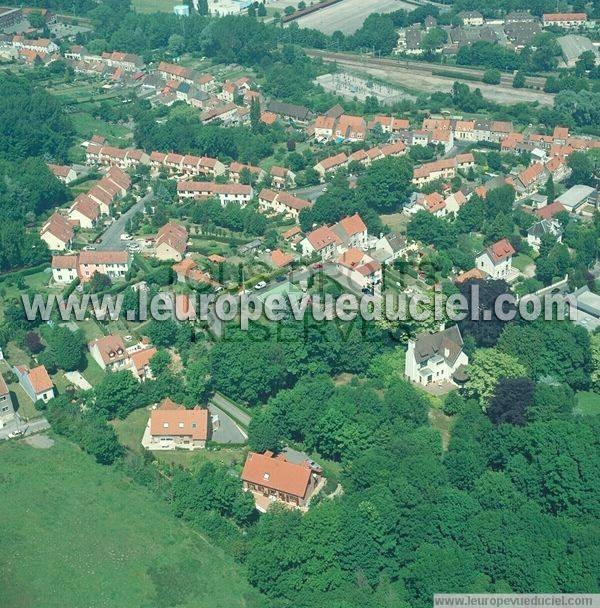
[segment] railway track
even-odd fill
[[[333,52],[314,49],[305,49],[306,54],[314,58],[318,57],[327,60],[354,64],[367,67],[380,68],[390,67],[396,69],[409,69],[414,72],[443,77],[445,76],[439,72],[449,72],[462,75],[467,79],[482,79],[485,70],[460,66],[453,66],[402,59],[390,59],[384,58],[380,59],[364,56],[359,56],[349,53]],[[527,77],[527,83],[536,88],[543,89],[546,79],[542,77]],[[501,78],[501,85],[512,87],[513,75],[502,73]]]

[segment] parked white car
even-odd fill
[[[260,281],[254,285],[254,289],[256,290],[260,290],[264,289],[267,285],[268,284],[264,281]]]
[[[126,233],[124,233],[120,235],[120,239],[123,241],[131,241],[133,237],[130,235]]]

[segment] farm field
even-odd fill
[[[0,463],[2,490],[0,494],[0,533],[8,540],[0,551],[0,567],[4,574],[0,592],[0,605],[7,608],[42,606],[46,608],[157,607],[175,605],[179,607],[254,608],[263,605],[257,594],[244,579],[242,570],[231,559],[171,515],[167,505],[111,468],[103,467],[62,438],[54,437],[56,444],[47,450],[33,448],[23,442],[10,442],[0,446]]]

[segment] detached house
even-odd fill
[[[433,333],[424,332],[409,340],[405,363],[405,375],[411,382],[425,386],[433,383],[464,380],[464,368],[468,363],[468,357],[463,350],[463,340],[458,326],[455,325],[447,329]]]
[[[503,239],[486,248],[486,250],[476,257],[476,268],[484,272],[492,279],[507,279],[513,274],[512,263],[512,258],[516,253],[511,243],[507,239]]]
[[[54,213],[43,226],[40,232],[40,238],[45,242],[51,251],[63,251],[71,247],[73,236],[73,228],[69,220],[57,213]]]
[[[86,229],[93,229],[101,215],[101,211],[99,203],[94,199],[85,194],[80,194],[75,200],[73,204],[68,210],[69,219],[78,223],[81,228]]]
[[[248,454],[241,476],[244,491],[252,493],[257,509],[262,512],[266,512],[271,503],[277,502],[293,508],[307,510],[311,497],[321,488],[322,472],[320,467],[308,461],[297,463],[290,462],[282,453],[276,456],[272,452],[268,451],[263,454],[252,452]]]
[[[341,274],[347,277],[361,289],[369,288],[381,282],[382,276],[381,264],[361,250],[354,248],[350,248],[341,254],[337,260],[337,267]]]
[[[178,448],[192,450],[206,448],[206,442],[209,438],[209,410],[198,407],[191,409],[187,409],[182,405],[176,404],[171,399],[165,398],[156,409],[152,409],[142,441],[143,448],[150,450],[174,450]]]
[[[20,385],[28,396],[34,403],[39,400],[46,402],[54,397],[54,385],[45,367],[41,365],[32,369],[22,366],[14,366],[13,369],[19,380]]]
[[[61,181],[66,184],[68,184],[77,179],[77,173],[74,168],[68,165],[57,165],[48,163],[48,167],[53,174]]]
[[[562,242],[562,229],[560,224],[557,220],[549,219],[543,219],[534,224],[528,229],[527,238],[527,242],[534,250],[539,251],[543,236],[549,235],[553,237],[558,243]]]
[[[274,166],[270,170],[270,174],[272,182],[272,186],[277,189],[294,188],[296,175],[290,170],[284,167]]]
[[[169,222],[161,228],[158,232],[154,248],[155,257],[160,260],[166,260],[181,261],[187,248],[188,232],[184,226],[175,222]]]
[[[96,339],[88,344],[88,348],[93,358],[103,370],[113,371],[117,371],[128,368],[130,364],[130,359],[121,335],[111,334]]]

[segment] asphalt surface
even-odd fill
[[[96,245],[96,250],[108,250],[112,251],[119,250],[125,250],[129,241],[121,241],[120,235],[126,232],[125,228],[128,221],[131,218],[137,213],[141,213],[145,206],[146,202],[150,201],[153,197],[153,193],[148,193],[132,206],[128,211],[124,213],[111,224],[102,235],[100,243]]]
[[[234,403],[220,394],[216,394],[210,399],[210,404],[227,413],[232,416],[243,425],[247,427],[251,421],[251,416],[250,416],[242,410]]]
[[[212,440],[220,444],[244,444],[247,440],[247,434],[226,412],[212,403],[207,407],[212,415],[217,415],[219,419],[219,427],[212,432]]]
[[[15,430],[21,430],[24,434],[20,437],[25,437],[35,433],[50,429],[50,425],[45,418],[39,418],[29,422],[22,421],[18,414],[0,430],[0,440],[9,440],[8,435]]]
[[[323,194],[326,184],[320,184],[318,185],[312,186],[304,188],[296,189],[290,192],[295,196],[313,202]]]

